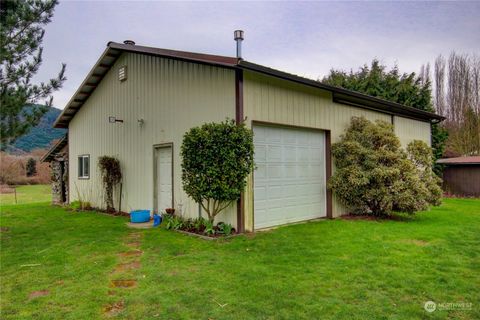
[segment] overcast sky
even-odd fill
[[[461,53],[480,53],[480,2],[270,2],[175,2],[61,1],[57,8],[52,22],[47,26],[44,41],[44,61],[36,80],[45,80],[59,72],[61,62],[67,63],[67,80],[63,88],[54,95],[54,105],[62,110],[107,45],[108,41],[121,42],[126,39],[133,39],[137,44],[156,47],[231,56],[235,56],[234,29],[242,29],[246,32],[243,46],[243,57],[247,60],[314,79],[322,78],[331,68],[356,69],[376,57],[391,67],[396,62],[402,72],[417,72],[423,63],[432,62],[438,54],[448,55],[452,50]]]

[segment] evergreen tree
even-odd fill
[[[26,164],[26,173],[27,177],[30,177],[36,175],[37,172],[36,167],[36,160],[33,158],[29,158]]]
[[[423,76],[418,76],[414,73],[409,74],[400,72],[396,65],[390,71],[376,59],[371,62],[371,66],[365,65],[356,72],[352,70],[348,72],[332,69],[327,77],[323,78],[322,82],[331,85],[362,93],[426,111],[431,112],[435,111],[432,103],[431,84],[429,73],[429,67],[423,68]],[[432,124],[432,145],[434,156],[433,162],[441,157],[444,151],[447,134],[445,130],[437,124]]]
[[[50,22],[54,12],[54,8],[58,4],[58,0],[1,0],[0,5],[0,21],[1,25],[0,32],[0,104],[1,108],[0,131],[2,148],[11,143],[18,137],[26,133],[31,127],[36,125],[52,103],[52,93],[60,88],[66,79],[64,75],[66,66],[62,64],[61,69],[57,77],[51,79],[47,82],[32,84],[32,77],[37,73],[42,62],[42,54],[43,50],[42,43],[45,32],[43,27]],[[41,99],[47,99],[46,106],[34,104]]]

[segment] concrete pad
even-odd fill
[[[144,229],[153,228],[153,221],[148,221],[150,222],[140,223],[134,223],[128,222],[127,225],[128,227],[138,229]]]

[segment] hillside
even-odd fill
[[[13,145],[8,148],[9,153],[18,153],[29,152],[35,149],[44,149],[49,147],[52,141],[60,138],[66,133],[66,129],[62,129],[52,128],[53,124],[58,116],[62,112],[59,109],[51,107],[49,111],[43,116],[38,125],[31,129],[28,133],[21,137],[17,139]]]

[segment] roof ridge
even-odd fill
[[[230,56],[218,55],[212,54],[178,50],[148,46],[126,44],[111,41],[107,43],[107,46],[111,48],[116,49],[134,52],[145,53],[152,53],[150,54],[169,56],[178,58],[183,57],[187,59],[192,59],[200,61],[208,62],[212,63],[229,64],[233,66],[237,65],[239,61],[239,58]]]
[[[88,98],[117,59],[124,52],[128,52],[161,57],[237,70],[249,70],[293,82],[330,91],[334,102],[370,109],[389,114],[402,116],[428,122],[445,120],[442,116],[423,110],[346,89],[325,84],[322,82],[246,61],[241,58],[176,50],[142,46],[130,43],[120,43],[109,41],[106,49],[91,70],[55,122],[53,127],[66,128],[70,121]]]

